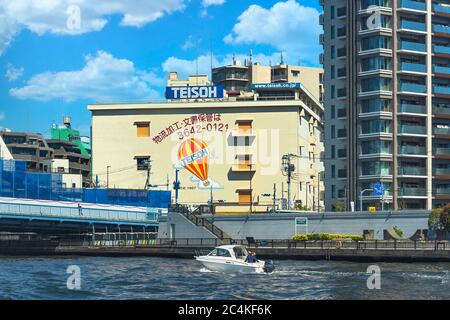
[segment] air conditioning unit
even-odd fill
[[[320,64],[324,64],[324,55],[322,52],[319,57],[319,60]]]
[[[324,42],[324,34],[320,34],[319,39],[320,44],[322,44],[323,46]]]
[[[323,26],[324,24],[324,15],[322,14],[320,14],[319,19],[319,24]]]

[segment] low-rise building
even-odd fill
[[[119,188],[165,188],[178,177],[180,184],[177,203],[196,205],[214,202],[217,212],[249,212],[270,210],[274,205],[278,208],[285,208],[289,205],[319,210],[323,209],[323,166],[322,162],[323,144],[323,107],[315,96],[300,83],[255,84],[247,92],[235,97],[226,96],[219,99],[185,100],[160,103],[92,104],[87,107],[92,113],[92,174],[99,179],[101,185]]]

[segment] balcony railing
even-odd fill
[[[418,52],[426,52],[426,44],[419,43],[407,41],[401,41],[399,46],[401,50],[415,51]]]
[[[426,147],[422,146],[411,146],[405,145],[407,146],[400,146],[399,151],[400,154],[413,155],[426,155],[427,153]]]
[[[450,47],[447,46],[435,45],[433,47],[433,52],[436,53],[450,54]]]
[[[399,128],[399,133],[410,134],[426,134],[426,128],[425,126],[411,125],[400,125]]]
[[[426,73],[427,71],[427,66],[424,64],[413,63],[405,62],[401,62],[400,65],[400,70],[402,71],[406,71],[417,72]]]
[[[426,114],[426,106],[422,105],[406,104],[400,104],[400,112],[408,113],[421,114]]]
[[[399,196],[426,196],[427,194],[426,189],[424,188],[405,187],[404,187],[399,189]]]
[[[433,170],[433,174],[436,175],[441,175],[450,176],[450,168],[434,168]]]
[[[450,95],[450,87],[437,86],[433,86],[433,92],[436,94],[441,94]]]
[[[450,6],[436,5],[434,5],[433,8],[434,11],[440,13],[445,13],[450,14]]]
[[[433,67],[433,71],[436,73],[446,74],[450,74],[450,67],[434,65]]]
[[[450,147],[448,148],[435,148],[433,149],[433,153],[436,155],[450,155]]]
[[[434,129],[433,127],[433,133],[436,134],[450,135],[450,128],[439,128],[435,127]]]
[[[449,26],[441,25],[433,25],[433,31],[439,33],[449,33],[450,35],[450,28]]]
[[[403,8],[417,10],[422,11],[426,11],[426,4],[422,2],[420,2],[409,0],[403,0],[401,1],[400,2],[400,7]]]
[[[450,188],[446,187],[442,187],[440,188],[435,188],[433,192],[436,195],[450,195]]]
[[[406,20],[401,20],[400,23],[400,29],[405,29],[419,31],[425,32],[426,31],[426,27],[425,23],[418,22]]]
[[[400,91],[404,92],[419,93],[426,93],[427,91],[426,85],[419,84],[413,83],[400,83]]]
[[[438,114],[450,114],[450,107],[443,107],[433,106],[433,113]]]
[[[403,166],[405,167],[400,167],[399,170],[398,174],[400,175],[419,176],[426,176],[427,174],[426,168],[422,167],[416,167],[412,166],[408,167],[409,166]]]

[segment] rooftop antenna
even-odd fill
[[[250,65],[254,64],[253,63],[253,52],[251,48],[250,50]]]
[[[280,58],[280,65],[283,65],[284,64],[284,60],[283,51],[281,51]]]
[[[236,65],[236,58],[235,53],[233,53],[232,58],[232,62],[233,66]]]
[[[212,34],[210,34],[210,60],[211,76],[210,80],[213,85],[212,81],[213,77],[213,45]]]
[[[198,87],[198,83],[199,67],[199,61],[198,63],[199,55],[199,50],[198,45],[199,45],[198,41],[198,37],[196,40],[196,84]]]

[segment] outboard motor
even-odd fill
[[[272,260],[267,260],[269,261],[265,261],[264,266],[263,268],[264,272],[269,273],[273,272],[275,270],[275,266]]]

